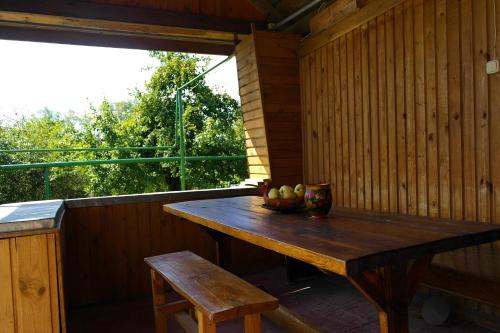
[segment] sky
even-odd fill
[[[146,68],[159,64],[156,60],[149,57],[147,51],[138,50],[41,43],[0,40],[0,120],[13,120],[23,115],[29,115],[46,107],[51,110],[63,113],[72,110],[78,114],[82,114],[89,110],[89,103],[99,105],[104,97],[111,102],[128,100],[130,91],[137,87],[142,90],[146,81],[151,77],[152,71]],[[219,91],[224,91],[239,100],[237,76],[235,58],[208,74],[206,80],[209,85]],[[213,65],[223,60],[226,56],[210,56]]]

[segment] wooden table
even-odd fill
[[[222,233],[306,262],[321,268],[346,277],[364,296],[376,306],[379,314],[380,332],[408,332],[408,306],[425,274],[434,254],[492,241],[500,240],[500,225],[443,220],[418,217],[383,214],[364,211],[334,208],[328,218],[314,221],[304,214],[281,214],[261,208],[262,197],[238,197],[184,202],[164,205],[165,211]]]

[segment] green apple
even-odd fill
[[[297,197],[304,197],[305,191],[305,186],[302,184],[298,184],[295,186],[294,193],[295,193]]]
[[[282,196],[283,196],[285,192],[289,191],[293,192],[293,188],[287,185],[284,185],[280,187],[279,191],[281,195]]]
[[[270,199],[278,199],[280,195],[280,193],[276,188],[272,188],[268,193],[269,200]]]
[[[286,199],[292,199],[296,197],[295,192],[294,194],[293,188],[287,185],[285,185],[280,188],[280,190],[281,198]]]

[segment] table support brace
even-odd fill
[[[380,269],[376,272],[372,271],[364,272],[358,275],[348,277],[349,281],[370,301],[376,306],[379,314],[380,333],[408,333],[408,307],[416,292],[419,284],[423,279],[432,260],[433,255],[428,255],[417,259],[410,264],[409,263],[386,266]]]

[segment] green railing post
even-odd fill
[[[179,136],[180,158],[180,170],[181,186],[181,190],[186,190],[186,157],[185,144],[184,123],[183,114],[182,93],[182,89],[177,89],[177,101],[179,117]]]
[[[50,199],[50,186],[49,181],[50,183],[49,174],[49,168],[47,165],[44,169],[44,199],[46,200]]]

